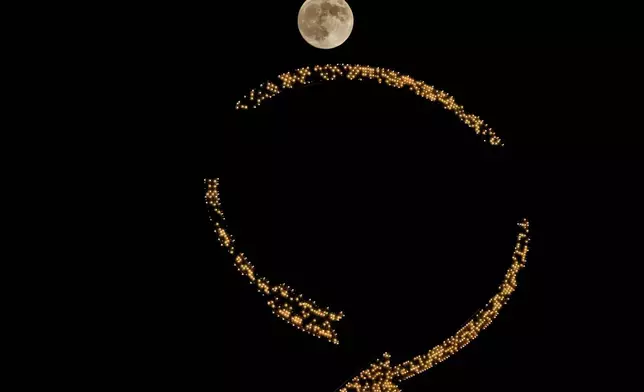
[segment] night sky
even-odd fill
[[[531,240],[527,267],[519,272],[518,288],[495,322],[465,349],[432,369],[401,384],[404,392],[467,390],[526,391],[578,386],[579,378],[566,376],[589,373],[598,352],[590,343],[602,332],[590,329],[597,306],[611,310],[594,289],[600,276],[615,275],[605,260],[617,257],[603,245],[619,234],[604,236],[590,228],[594,225],[620,227],[618,221],[631,211],[624,205],[635,197],[623,187],[633,187],[639,156],[623,117],[605,114],[630,111],[635,106],[616,92],[633,82],[624,70],[634,68],[632,51],[567,48],[544,45],[495,45],[494,38],[482,38],[474,31],[450,39],[449,27],[432,23],[441,16],[415,2],[410,14],[400,2],[389,8],[367,1],[351,1],[356,24],[349,40],[335,50],[319,50],[308,45],[300,36],[295,22],[300,0],[252,6],[238,34],[200,27],[194,33],[223,34],[232,41],[213,51],[193,42],[185,44],[194,68],[184,65],[185,108],[201,176],[195,176],[193,213],[201,217],[197,245],[178,277],[186,303],[184,309],[186,379],[212,390],[332,392],[387,351],[395,364],[425,352],[456,332],[496,291],[510,262],[520,218],[531,220]],[[409,92],[366,81],[339,81],[290,89],[254,110],[234,111],[235,102],[267,79],[277,83],[277,75],[303,66],[329,63],[363,64],[394,69],[447,92],[468,111],[483,118],[505,142],[505,148],[491,147],[448,111]],[[202,178],[220,178],[223,208],[236,243],[261,273],[275,283],[284,282],[309,297],[347,315],[338,324],[339,346],[301,332],[272,315],[261,295],[235,270],[232,259],[218,243],[203,203]]]

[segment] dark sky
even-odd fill
[[[636,130],[620,116],[636,107],[621,94],[636,82],[628,71],[636,70],[634,50],[575,48],[531,43],[499,45],[495,39],[441,23],[440,11],[415,0],[410,14],[400,2],[387,8],[368,1],[351,1],[355,22],[353,34],[343,46],[329,51],[312,48],[300,37],[296,23],[299,0],[248,6],[240,25],[222,32],[205,24],[193,29],[196,34],[213,34],[229,42],[220,47],[204,45],[201,37],[183,47],[192,66],[182,65],[187,123],[194,129],[194,155],[203,174],[195,179],[195,211],[203,214],[199,247],[179,281],[189,299],[185,312],[188,379],[219,391],[215,383],[229,385],[225,390],[331,392],[387,350],[395,364],[426,351],[452,334],[493,295],[511,261],[518,219],[526,217],[532,221],[532,239],[527,268],[520,272],[518,290],[498,318],[475,342],[442,364],[400,385],[405,392],[481,389],[503,391],[550,389],[554,386],[574,387],[590,380],[575,377],[595,367],[593,341],[605,330],[598,327],[596,309],[613,310],[596,290],[599,280],[619,273],[607,262],[621,252],[605,243],[619,241],[620,233],[600,234],[593,226],[624,228],[620,221],[629,212],[640,155],[630,134]],[[367,82],[337,82],[289,90],[254,111],[236,112],[233,104],[251,88],[301,66],[342,62],[386,67],[411,75],[451,94],[467,110],[482,117],[505,140],[506,147],[498,150],[484,143],[450,113],[407,92]],[[285,282],[317,301],[347,314],[339,326],[339,347],[300,332],[271,315],[261,296],[236,272],[231,259],[219,246],[202,204],[202,178],[221,178],[222,203],[237,242],[260,272],[274,282]],[[225,19],[241,13],[241,4],[222,14]]]

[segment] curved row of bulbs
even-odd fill
[[[483,140],[494,146],[502,146],[503,144],[500,137],[496,135],[492,128],[476,115],[466,112],[463,107],[455,102],[454,98],[447,93],[412,77],[408,75],[402,75],[398,72],[390,69],[365,65],[332,64],[308,66],[297,69],[293,72],[288,72],[277,75],[282,87],[270,81],[262,84],[258,89],[252,89],[250,93],[237,102],[235,108],[240,111],[259,107],[263,102],[276,96],[286,89],[290,89],[300,85],[307,85],[315,82],[335,80],[339,77],[344,77],[348,80],[373,80],[395,88],[403,88],[408,87],[410,91],[421,97],[433,102],[439,102],[446,109],[454,113],[462,122],[475,131],[475,133],[482,136]]]
[[[369,368],[364,370],[345,385],[339,392],[363,391],[400,392],[397,383],[418,375],[448,358],[465,347],[478,336],[480,332],[487,328],[498,315],[500,310],[508,301],[510,296],[517,287],[516,277],[519,270],[525,267],[529,238],[529,221],[524,219],[517,224],[520,228],[512,257],[512,263],[506,273],[498,292],[490,299],[484,308],[480,310],[460,329],[453,335],[426,353],[392,367],[389,361],[390,355],[385,352],[383,361],[378,361]]]
[[[236,250],[234,237],[227,231],[220,196],[218,179],[205,179],[205,203],[212,212],[209,217],[214,226],[215,232],[220,243],[233,257],[236,269],[252,283],[262,295],[268,297],[267,304],[275,315],[300,330],[308,333],[319,338],[323,338],[335,344],[339,344],[337,333],[332,324],[340,321],[345,315],[341,312],[332,312],[327,308],[320,307],[314,301],[307,299],[285,284],[272,285],[266,278],[257,275],[254,267],[243,253]]]

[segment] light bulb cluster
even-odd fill
[[[426,353],[392,367],[389,354],[385,353],[382,360],[377,361],[343,386],[339,392],[399,392],[398,383],[424,372],[464,348],[491,324],[516,288],[517,284],[516,278],[519,270],[525,266],[529,240],[529,222],[525,219],[518,223],[520,229],[512,258],[512,262],[497,293],[461,328],[453,335]],[[395,88],[408,88],[417,95],[432,102],[438,102],[446,109],[452,112],[486,142],[494,146],[504,146],[500,138],[479,116],[466,112],[449,94],[423,82],[389,69],[360,65],[343,64],[306,67],[278,75],[282,87],[270,81],[262,84],[236,103],[236,109],[246,110],[260,106],[263,101],[273,98],[284,90],[320,81],[332,81],[343,75],[348,80],[373,80]],[[242,253],[236,253],[232,236],[226,231],[218,188],[218,179],[206,179],[206,205],[215,212],[209,218],[214,223],[219,242],[233,255],[237,269],[253,283],[262,295],[269,297],[268,304],[275,315],[302,331],[338,344],[337,333],[331,325],[344,317],[343,312],[335,313],[317,306],[314,301],[306,300],[285,284],[272,285],[266,278],[256,275],[255,268]]]
[[[361,371],[359,375],[355,377],[341,388],[338,392],[347,392],[351,391],[362,392],[399,392],[400,390],[394,381],[395,373],[395,369],[391,368],[390,358],[391,358],[390,354],[384,352],[382,360],[378,360],[367,369]]]
[[[220,243],[233,257],[236,268],[243,276],[247,277],[262,295],[268,297],[267,304],[275,315],[300,330],[317,337],[326,339],[335,344],[339,344],[337,333],[332,324],[339,321],[345,316],[342,312],[336,313],[317,305],[314,301],[307,299],[285,284],[272,285],[266,278],[257,275],[254,267],[243,253],[237,252],[234,245],[235,241],[227,229],[219,195],[219,179],[205,179],[205,200],[208,207],[212,212],[209,217],[214,226],[215,232]]]
[[[432,102],[438,102],[446,109],[452,112],[465,124],[482,137],[484,141],[494,146],[503,146],[501,138],[495,134],[494,130],[476,115],[466,112],[463,107],[455,102],[454,98],[447,93],[412,77],[408,75],[402,75],[396,71],[384,68],[365,65],[343,64],[332,64],[309,66],[300,68],[292,72],[282,73],[278,77],[281,83],[281,89],[275,83],[269,82],[262,84],[259,89],[254,89],[241,100],[236,103],[236,110],[244,110],[260,106],[262,102],[279,94],[285,89],[290,89],[300,85],[306,85],[315,82],[336,80],[339,76],[344,76],[348,80],[373,80],[395,88],[408,88],[417,95]]]
[[[528,235],[529,229],[529,222],[525,219],[518,223],[520,230],[512,257],[513,262],[507,271],[498,292],[490,299],[484,308],[477,312],[456,334],[449,338],[426,354],[416,357],[410,361],[405,362],[397,367],[399,376],[402,381],[423,372],[446,359],[463,348],[476,338],[481,331],[488,327],[498,315],[501,308],[506,304],[517,285],[516,277],[519,270],[525,266],[529,239]]]
[[[222,219],[224,218],[223,213],[221,209],[221,202],[218,188],[219,182],[217,178],[213,180],[208,180],[206,184],[207,184],[207,188],[205,198],[207,204],[212,207],[214,212],[218,214]]]
[[[371,365],[369,369],[364,370],[343,387],[339,392],[362,391],[385,392],[399,392],[397,383],[420,374],[448,358],[465,347],[493,322],[517,286],[517,273],[525,266],[529,240],[529,221],[524,219],[517,224],[520,228],[512,257],[512,262],[497,293],[490,299],[484,308],[480,310],[461,328],[453,335],[426,353],[404,362],[394,367],[390,366],[390,355],[385,353],[383,360]],[[232,236],[226,231],[219,193],[219,179],[206,179],[206,203],[215,213],[209,217],[215,225],[215,231],[221,244],[234,256],[235,265],[242,275],[247,277],[263,296],[268,296],[267,304],[275,315],[300,330],[320,338],[324,338],[335,344],[339,344],[337,333],[333,328],[332,323],[340,321],[344,316],[343,312],[336,313],[318,306],[314,301],[306,299],[285,284],[272,285],[267,279],[256,275],[255,268],[242,253],[236,253]]]
[[[311,334],[320,338],[324,338],[335,344],[339,344],[337,333],[332,327],[331,323],[339,321],[345,316],[342,312],[337,313],[331,312],[328,308],[324,309],[320,307],[313,301],[304,299],[302,294],[298,294],[291,288],[285,284],[281,284],[276,286],[270,287],[266,293],[270,296],[268,304],[272,309],[273,313],[300,330]]]
[[[379,362],[362,372],[343,387],[339,392],[363,391],[399,392],[397,383],[415,376],[429,369],[462,349],[478,336],[481,331],[488,327],[498,315],[500,310],[507,302],[517,286],[517,273],[525,266],[529,240],[529,223],[526,218],[518,223],[520,229],[512,257],[513,262],[507,271],[498,292],[490,299],[484,308],[480,310],[460,329],[452,336],[433,348],[429,352],[390,368],[388,361],[389,355],[385,353],[385,362]]]

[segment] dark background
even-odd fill
[[[356,23],[351,38],[336,50],[318,50],[306,44],[297,31],[296,17],[301,1],[288,1],[277,4],[228,5],[218,18],[244,13],[244,22],[234,29],[217,30],[216,24],[201,23],[189,28],[176,59],[184,118],[192,148],[185,155],[198,166],[201,177],[195,176],[193,214],[200,223],[197,239],[171,284],[181,296],[179,322],[175,319],[186,383],[227,386],[222,390],[332,391],[387,351],[395,364],[425,352],[452,334],[493,295],[510,263],[519,218],[528,217],[533,225],[528,267],[520,272],[518,289],[496,321],[472,344],[442,364],[402,384],[403,391],[491,389],[500,390],[539,390],[556,387],[619,386],[620,378],[605,378],[607,367],[624,373],[628,365],[619,360],[622,349],[634,343],[630,326],[638,307],[625,304],[635,287],[625,283],[638,234],[636,189],[641,155],[636,136],[642,125],[630,120],[637,111],[638,62],[635,49],[592,49],[574,45],[573,33],[543,45],[519,38],[515,44],[499,45],[495,37],[508,37],[513,30],[484,34],[446,23],[431,5],[414,1],[412,14],[366,1],[351,1]],[[235,112],[234,103],[260,83],[301,66],[341,62],[365,64],[395,69],[448,92],[469,111],[489,122],[507,146],[498,150],[484,143],[449,112],[404,90],[397,90],[368,82],[335,82],[287,91],[253,111]],[[275,283],[284,282],[317,301],[347,315],[339,324],[339,347],[297,331],[271,314],[262,297],[235,271],[231,258],[219,247],[203,205],[202,178],[220,177],[223,207],[238,245],[262,274]],[[226,43],[213,47],[202,36],[224,35]]]

